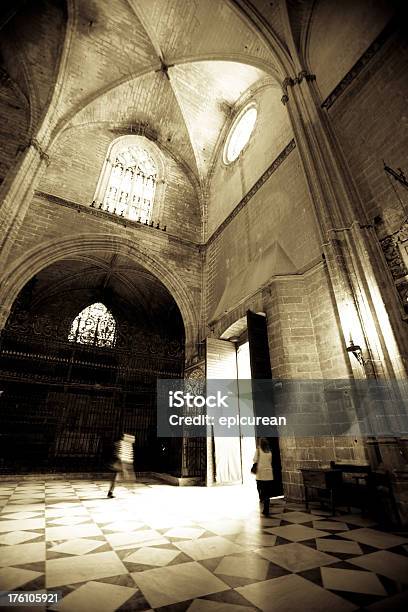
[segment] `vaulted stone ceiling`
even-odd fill
[[[62,316],[75,317],[83,308],[96,301],[102,301],[112,311],[115,316],[136,326],[145,326],[146,329],[167,335],[182,333],[183,325],[180,313],[174,300],[162,283],[149,271],[124,257],[100,252],[96,252],[77,259],[63,260],[41,271],[30,283],[30,297],[26,307],[32,315]]]
[[[10,80],[18,96],[18,103],[25,102],[29,109],[30,118],[26,140],[36,130],[46,108],[50,101],[57,76],[59,63],[66,31],[66,11],[65,0],[39,0],[35,2],[29,2],[22,0],[1,0],[0,5],[0,78],[0,83],[6,74]]]
[[[0,43],[1,62],[29,100],[31,107],[44,108],[46,99],[50,100],[51,84],[56,84],[51,102],[53,140],[57,143],[61,132],[91,124],[103,124],[149,135],[187,167],[203,190],[218,144],[232,118],[234,108],[248,90],[252,91],[266,82],[278,84],[288,73],[288,25],[290,20],[294,25],[294,39],[299,40],[301,30],[306,28],[313,0],[115,0],[38,0],[34,3],[5,0],[7,23],[2,32],[6,34],[4,54]],[[267,43],[263,34],[267,31],[274,43]],[[31,37],[28,28],[35,24]]]
[[[202,186],[205,182],[222,129],[231,117],[233,107],[250,88],[255,88],[277,70],[273,54],[259,34],[252,29],[233,2],[213,0],[95,0],[91,1],[75,0],[71,17],[72,29],[66,57],[66,73],[58,104],[59,116],[58,130],[67,130],[91,123],[118,124],[136,132],[149,133],[187,166]]]

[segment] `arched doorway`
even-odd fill
[[[124,431],[135,434],[135,470],[140,471],[168,472],[177,474],[181,460],[181,440],[173,441],[172,446],[156,439],[156,403],[155,394],[157,378],[179,377],[183,375],[185,356],[185,331],[181,313],[172,295],[157,277],[143,266],[120,253],[93,250],[59,260],[43,268],[24,285],[13,305],[1,338],[1,421],[0,468],[3,472],[50,471],[105,471],[113,440]]]

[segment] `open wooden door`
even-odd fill
[[[213,441],[214,457],[208,457],[208,464],[215,463],[215,479],[218,484],[229,484],[242,482],[242,473],[241,442],[240,437],[226,437],[214,436]],[[206,375],[207,381],[216,380],[228,380],[233,385],[237,383],[237,373],[236,350],[235,345],[230,341],[208,338],[206,350]],[[238,389],[235,394],[237,404],[237,408],[236,412],[238,413]],[[210,483],[211,478],[207,478],[207,482]],[[209,444],[209,453],[212,445]],[[235,398],[231,397],[232,402]]]
[[[251,372],[252,379],[265,380],[272,379],[272,375],[269,350],[267,331],[266,317],[249,311],[247,313],[247,325],[250,356]],[[276,495],[283,495],[282,472],[279,437],[276,435],[269,438],[272,454],[272,459],[274,478],[276,485]],[[260,402],[264,402],[265,398],[260,397],[259,393],[254,393],[253,400],[255,415],[261,414]],[[272,415],[274,409],[272,393],[270,399],[270,409]],[[275,433],[277,434],[277,428]]]

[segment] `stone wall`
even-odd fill
[[[90,205],[95,197],[95,192],[108,152],[109,145],[115,140],[115,135],[108,127],[91,125],[72,128],[66,131],[56,143],[51,156],[50,163],[38,185],[38,190],[81,204]],[[201,238],[201,220],[200,207],[195,188],[181,167],[167,152],[162,150],[151,142],[149,147],[156,148],[165,170],[165,174],[156,188],[156,192],[160,197],[156,197],[151,217],[162,226],[167,225],[168,231],[198,243]]]
[[[22,147],[26,144],[29,127],[29,113],[28,102],[22,92],[6,73],[0,74],[0,136],[1,140],[0,155],[0,183],[2,182],[7,172],[14,160],[20,147]]]
[[[227,222],[222,229],[209,243],[207,251],[207,309],[209,321],[219,317],[258,290],[275,275],[293,274],[306,268],[313,262],[320,258],[320,251],[316,236],[315,225],[310,202],[301,170],[297,150],[293,148],[267,180],[238,213],[227,218]]]
[[[402,208],[400,200],[408,207],[407,192],[393,179],[389,179],[383,168],[384,162],[395,169],[402,167],[407,173],[406,160],[406,153],[408,146],[408,117],[407,113],[408,81],[405,73],[408,60],[408,48],[402,32],[390,37],[338,98],[331,105],[327,112],[361,196],[367,217],[371,223],[378,214],[383,220],[381,231],[384,235],[389,234],[396,230],[406,216],[406,211]]]
[[[273,377],[300,380],[339,379],[348,379],[350,375],[350,365],[341,336],[327,278],[327,271],[324,264],[320,264],[302,276],[273,282],[269,288],[264,291],[264,305],[267,318],[272,373]],[[283,435],[280,439],[284,488],[286,496],[296,499],[304,497],[300,468],[327,466],[332,461],[364,463],[366,461],[363,441],[360,437],[348,436],[321,436],[295,437]]]
[[[268,83],[251,96],[251,102],[255,103],[257,110],[257,118],[253,133],[248,143],[239,157],[234,162],[227,164],[223,161],[225,136],[220,141],[210,175],[207,230],[208,238],[253,186],[265,171],[293,137],[287,111],[280,101],[281,92],[279,87]]]
[[[307,53],[307,58],[311,71],[316,75],[318,87],[323,100],[325,99],[352,67],[360,58],[388,21],[393,12],[393,3],[386,0],[343,0],[339,11],[339,5],[331,0],[321,0],[314,5],[311,20]]]

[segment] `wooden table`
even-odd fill
[[[328,492],[333,516],[335,514],[336,490],[340,490],[342,483],[342,474],[340,470],[317,468],[313,469],[305,468],[301,468],[305,490],[305,501],[306,509],[309,509],[309,500],[308,489],[316,489],[319,491],[324,491]]]

